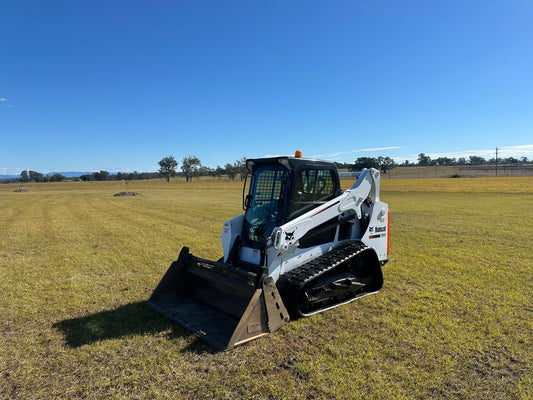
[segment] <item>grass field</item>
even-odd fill
[[[385,286],[378,294],[316,316],[296,321],[270,335],[227,352],[219,352],[147,307],[145,301],[183,245],[189,246],[193,254],[214,260],[221,256],[220,233],[223,221],[241,213],[241,182],[130,182],[126,188],[122,182],[37,184],[29,185],[30,193],[13,193],[17,186],[0,185],[0,399],[99,398],[110,399],[401,399],[454,398],[467,399],[529,399],[533,390],[533,177],[513,178],[382,180],[381,198],[391,206],[391,260],[384,268]],[[112,197],[125,189],[143,193],[135,197]]]

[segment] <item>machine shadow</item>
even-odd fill
[[[150,333],[156,333],[171,330],[168,338],[185,337],[193,335],[185,329],[175,324],[150,308],[145,301],[123,305],[117,308],[82,317],[63,320],[53,324],[54,328],[62,332],[68,346],[75,348],[98,341],[125,337],[131,335],[140,335]],[[184,351],[201,353],[214,352],[212,348],[206,346],[195,339]]]

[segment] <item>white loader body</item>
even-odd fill
[[[385,263],[388,259],[388,228],[389,218],[388,205],[379,200],[380,174],[376,169],[365,169],[359,175],[352,187],[345,191],[339,196],[279,227],[275,228],[267,246],[267,260],[268,274],[276,282],[281,275],[297,267],[302,264],[327,252],[337,245],[339,241],[338,234],[333,242],[320,245],[314,248],[302,249],[298,248],[298,240],[313,229],[336,217],[342,218],[351,214],[358,217],[351,221],[352,226],[352,233],[349,239],[358,239],[375,250],[380,261]],[[228,256],[236,238],[241,234],[244,217],[244,213],[232,219],[224,222],[221,239],[224,253],[224,261],[228,262]],[[261,259],[259,250],[242,246],[238,257],[243,261],[253,264],[259,265]],[[360,222],[365,212],[368,213],[369,222],[364,232]],[[370,197],[374,204],[370,207],[363,207],[365,200]]]

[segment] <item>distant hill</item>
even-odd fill
[[[67,172],[50,172],[43,175],[47,176],[51,176],[55,174],[60,174],[64,176],[69,178],[72,177],[78,177],[84,175],[89,175],[93,173],[91,172],[83,172],[73,171],[69,171]]]
[[[42,175],[47,176],[51,176],[55,174],[60,174],[68,178],[77,177],[84,175],[89,175],[93,173],[91,172],[87,172],[71,171],[63,172],[60,171],[56,172],[50,172]],[[20,178],[20,174],[18,175],[0,175],[0,180],[7,179],[13,179]]]

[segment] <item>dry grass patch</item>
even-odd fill
[[[407,180],[382,180],[382,197],[391,207],[391,261],[384,268],[385,285],[380,293],[314,317],[294,321],[280,331],[228,352],[219,352],[147,307],[145,302],[182,246],[187,245],[195,255],[217,260],[221,256],[220,233],[223,221],[241,213],[241,182],[131,182],[126,189],[144,193],[136,198],[116,198],[111,195],[126,188],[122,182],[88,183],[84,182],[32,185],[29,195],[20,196],[8,185],[0,187],[0,315],[0,399],[86,398],[91,399],[173,398],[258,399],[456,398],[528,399],[532,391],[533,273],[532,249],[533,221],[527,213],[533,209],[532,181],[507,178],[501,179]]]

